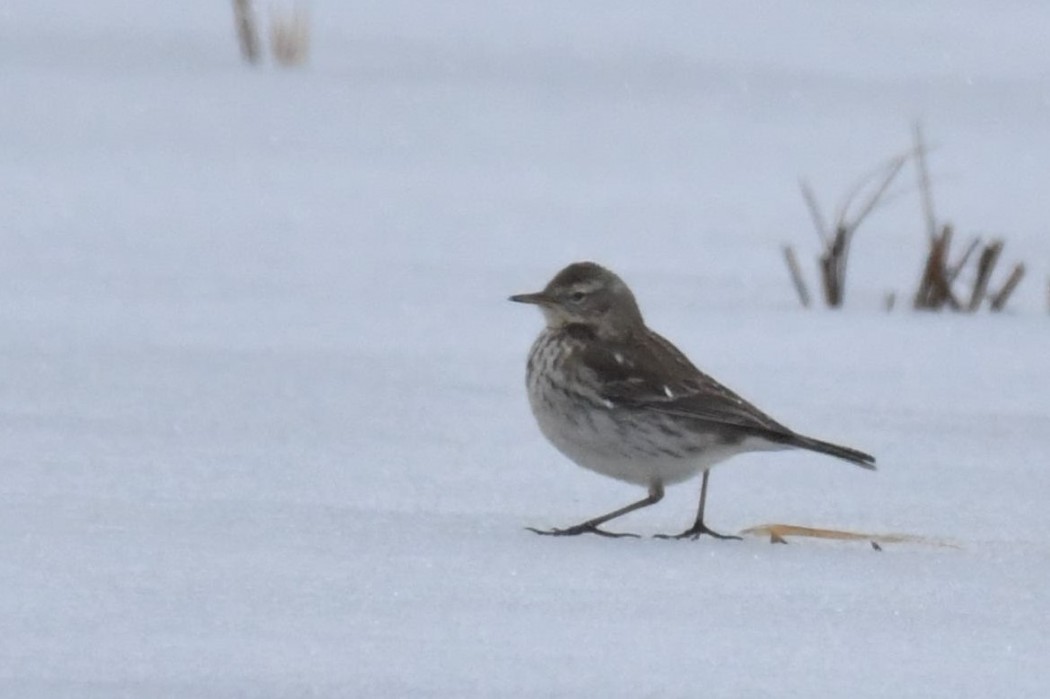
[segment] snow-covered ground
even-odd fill
[[[1046,189],[1050,147],[1050,9],[1043,3],[735,3],[313,1],[314,51],[309,67],[291,72],[239,64],[228,2],[5,0],[0,11],[0,695],[7,697],[443,696],[1040,697],[1050,685],[1050,329],[1044,299],[1050,257]],[[541,322],[534,310],[506,303],[507,294],[538,289],[564,263],[591,258],[617,269],[634,287],[651,323],[713,374],[797,430],[876,453],[875,474],[808,453],[744,456],[714,471],[708,522],[726,531],[772,522],[924,535],[959,546],[838,544],[540,538],[522,528],[567,525],[640,497],[638,490],[575,468],[543,441],[529,415],[523,389],[524,355]],[[1005,315],[964,317],[881,311],[887,290],[907,295],[917,276],[923,237],[910,171],[897,198],[859,234],[844,313],[798,310],[778,249],[789,240],[810,260],[816,242],[796,185],[802,174],[831,205],[868,168],[906,148],[917,117],[930,138],[938,211],[962,231],[1006,236],[1005,261],[1026,260],[1030,272]],[[616,526],[646,534],[681,530],[691,521],[694,483]]]

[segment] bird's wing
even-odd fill
[[[602,398],[616,405],[654,411],[677,417],[708,422],[781,441],[794,433],[697,368],[671,343],[654,332],[643,341],[622,344],[594,345],[585,352],[582,358],[584,366],[596,376]]]
[[[858,450],[818,440],[798,434],[773,419],[726,387],[702,372],[668,341],[651,331],[645,341],[616,344],[590,344],[581,357],[584,370],[594,373],[590,378],[597,382],[599,396],[611,405],[655,412],[692,422],[697,421],[707,423],[721,430],[761,438],[773,443],[802,448],[834,456],[868,469],[875,469],[875,457]]]

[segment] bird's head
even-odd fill
[[[510,296],[511,301],[533,304],[539,306],[545,317],[548,327],[558,328],[570,325],[584,325],[601,337],[615,338],[629,335],[635,328],[643,326],[643,320],[633,294],[626,284],[615,274],[602,266],[591,262],[578,262],[565,267],[540,292]]]

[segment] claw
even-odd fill
[[[741,536],[722,534],[712,530],[702,523],[700,523],[681,533],[676,535],[658,534],[653,537],[667,540],[672,539],[678,540],[688,538],[694,541],[698,539],[705,534],[721,540],[742,540]]]

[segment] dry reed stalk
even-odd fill
[[[271,53],[275,61],[280,65],[286,67],[292,67],[304,64],[309,53],[310,41],[310,33],[309,14],[304,4],[298,2],[290,11],[273,8],[271,12],[270,43]]]
[[[992,311],[997,312],[1001,311],[1005,306],[1009,298],[1020,282],[1024,275],[1025,271],[1025,267],[1023,263],[1018,263],[1011,272],[1003,286],[999,291],[990,297],[990,306]]]
[[[233,5],[238,41],[242,57],[246,62],[253,65],[259,62],[261,55],[256,21],[250,0],[234,0]]]
[[[789,269],[793,283],[801,303],[804,308],[810,307],[810,296],[803,277],[800,266],[792,246],[784,246],[783,251],[787,265]]]

